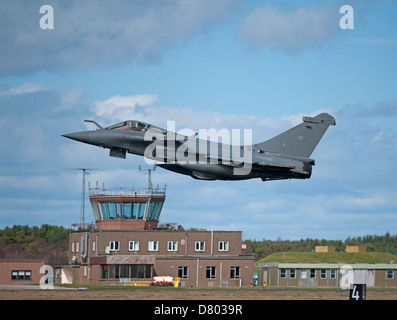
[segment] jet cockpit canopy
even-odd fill
[[[105,128],[105,129],[110,130],[130,130],[146,132],[146,131],[151,130],[155,131],[164,135],[167,135],[167,131],[166,130],[152,125],[141,121],[131,120],[127,120],[129,121],[124,121],[110,126]]]

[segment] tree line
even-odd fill
[[[5,227],[4,229],[0,229],[0,258],[42,258],[47,260],[47,264],[54,265],[68,264],[67,249],[70,229],[58,226],[53,226],[46,224],[44,224],[39,227],[38,226],[16,225],[12,227]]]
[[[347,246],[356,245],[361,246],[365,246],[367,252],[397,252],[397,235],[392,235],[388,232],[384,235],[370,235],[354,237],[347,237],[344,241],[340,240],[311,239],[309,238],[297,240],[283,240],[279,238],[275,240],[266,240],[264,239],[260,241],[254,240],[245,240],[244,242],[249,250],[255,255],[256,261],[273,253],[282,252],[307,252],[314,251],[316,246],[335,246],[335,252],[344,252]]]

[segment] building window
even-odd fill
[[[326,279],[327,277],[327,270],[325,269],[320,269],[320,278],[322,279]]]
[[[316,278],[316,269],[310,269],[310,278]]]
[[[168,243],[167,250],[170,251],[177,251],[178,249],[178,241],[168,241]]]
[[[178,271],[178,277],[180,277],[182,279],[188,279],[188,267],[186,266],[179,266]]]
[[[138,217],[136,218],[140,219],[144,219],[144,215],[146,210],[146,207],[147,203],[145,202],[139,202],[139,206]]]
[[[71,244],[71,251],[74,252],[75,252],[75,244],[74,240]]]
[[[31,280],[31,270],[13,270],[11,275],[11,279],[14,280]]]
[[[394,279],[394,270],[392,269],[388,269],[387,272],[387,279]]]
[[[102,279],[111,279],[128,278],[132,278],[145,279],[153,277],[154,274],[153,265],[147,264],[116,264],[112,265],[102,265]]]
[[[120,219],[120,202],[99,202],[99,208],[101,213],[102,219],[106,220],[110,219],[112,220],[116,219]]]
[[[229,251],[229,241],[219,241],[219,251]]]
[[[286,269],[285,268],[281,268],[280,271],[280,278],[286,278]]]
[[[162,207],[163,202],[159,201],[151,201],[149,204],[149,206],[146,220],[158,220],[159,215]]]
[[[306,279],[307,277],[307,269],[301,269],[300,272],[300,278],[302,279]]]
[[[215,279],[216,277],[216,267],[214,266],[209,266],[207,267],[206,268],[206,279]]]
[[[239,266],[235,266],[230,268],[230,278],[233,279],[239,279],[240,277],[240,268]]]
[[[109,241],[109,247],[110,251],[119,251],[119,241]]]
[[[94,240],[92,243],[92,251],[95,252],[96,247],[96,243]]]
[[[158,241],[149,241],[148,244],[148,251],[158,251]]]
[[[129,241],[129,251],[139,251],[139,241]]]
[[[92,207],[95,219],[97,220],[101,220],[101,217],[98,210],[97,202],[91,202]]]
[[[330,279],[336,279],[336,269],[330,269]]]
[[[296,269],[294,268],[292,269],[290,269],[290,277],[291,279],[295,279],[296,277]]]
[[[195,244],[195,251],[205,251],[205,241],[196,241]]]

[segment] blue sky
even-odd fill
[[[165,128],[168,120],[175,121],[177,129],[252,129],[254,142],[264,141],[300,122],[302,116],[328,112],[336,118],[337,125],[329,129],[312,155],[316,161],[311,180],[263,182],[259,180],[233,182],[217,181],[199,181],[158,168],[153,175],[153,183],[167,186],[167,199],[161,215],[161,222],[176,222],[186,227],[243,230],[245,239],[284,239],[315,238],[338,239],[369,234],[395,233],[397,226],[397,198],[395,164],[397,153],[397,12],[397,3],[391,0],[375,1],[239,1],[235,0],[199,1],[115,1],[110,4],[106,1],[3,1],[0,5],[0,147],[0,228],[17,224],[40,225],[44,223],[67,226],[80,220],[81,173],[64,169],[78,167],[99,168],[86,177],[93,184],[97,181],[111,187],[146,186],[147,176],[138,171],[138,166],[149,167],[142,158],[130,155],[124,160],[109,157],[106,150],[64,139],[60,134],[90,129],[82,120],[90,118],[106,126],[127,119],[140,119]],[[54,30],[41,30],[39,9],[46,3],[54,8]],[[339,7],[350,4],[354,10],[354,29],[341,30]],[[94,218],[88,204],[86,210],[88,219]]]

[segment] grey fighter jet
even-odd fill
[[[305,179],[310,178],[315,161],[310,156],[330,125],[335,125],[335,119],[327,113],[321,113],[314,117],[303,117],[303,122],[296,126],[264,142],[253,144],[235,145],[207,139],[198,138],[197,134],[183,135],[169,131],[141,121],[129,120],[104,128],[92,120],[84,120],[93,123],[97,126],[97,130],[71,133],[62,136],[81,142],[110,149],[110,156],[118,158],[126,158],[127,153],[135,154],[154,160],[162,162],[156,166],[181,174],[188,175],[196,179],[207,180],[241,180],[259,178],[265,181],[288,179]]]

